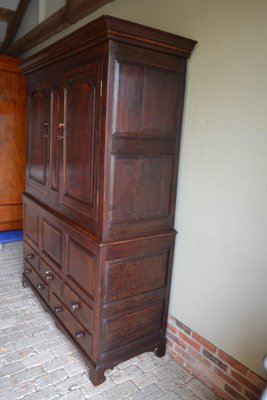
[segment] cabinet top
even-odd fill
[[[19,67],[20,59],[4,55],[0,55],[0,71],[3,72],[3,71],[17,73],[17,74],[21,74],[21,71]]]
[[[193,48],[197,42],[193,40],[149,27],[129,21],[114,17],[104,15],[73,32],[56,42],[23,61],[21,65],[23,72],[27,74],[33,71],[46,66],[55,62],[76,54],[98,44],[111,40],[127,43],[160,51],[166,53],[176,55],[185,58],[189,57]]]

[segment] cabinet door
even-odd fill
[[[47,193],[48,187],[48,181],[47,177],[49,156],[48,150],[49,142],[49,130],[50,108],[50,94],[45,81],[37,85],[32,85],[29,91],[28,102],[28,138],[27,167],[28,183],[34,188],[44,193]]]
[[[63,119],[62,112],[63,95],[61,91],[60,80],[46,80],[33,84],[29,94],[28,115],[28,181],[31,187],[46,194],[49,194],[50,198],[58,198],[59,185],[60,157],[60,152],[62,137],[62,128],[60,123]]]
[[[63,125],[63,114],[62,110],[63,106],[63,97],[62,88],[59,80],[57,84],[53,84],[50,89],[50,152],[49,175],[49,191],[50,197],[58,200],[60,183],[60,168],[62,148],[62,143],[63,137],[62,133]]]
[[[97,205],[99,159],[98,154],[97,147],[99,127],[99,107],[101,66],[100,62],[93,62],[81,68],[71,70],[64,75],[64,134],[63,157],[63,175],[62,184],[61,203],[70,209],[86,216],[96,221],[98,212],[98,203]]]

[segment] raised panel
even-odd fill
[[[164,303],[156,303],[158,304],[153,304],[145,308],[113,318],[108,320],[104,320],[103,324],[104,332],[102,345],[104,351],[109,351],[115,348],[156,333],[160,333],[161,329]]]
[[[132,64],[120,63],[116,61],[115,68],[114,98],[113,117],[113,133],[133,133],[140,132],[141,128],[142,93],[143,91],[143,67],[136,64]]]
[[[44,218],[43,217],[42,224],[42,250],[45,255],[49,258],[56,264],[58,268],[61,268],[62,256],[62,231],[57,227]]]
[[[39,217],[38,213],[26,204],[24,206],[24,230],[25,238],[27,238],[31,240],[37,247],[39,243]]]
[[[93,63],[85,67],[72,71],[65,75],[64,94],[64,135],[63,158],[63,174],[62,197],[61,201],[64,205],[90,217],[96,219],[97,217],[97,188],[98,174],[97,170],[98,156],[98,152],[96,147],[98,136],[98,108],[100,84],[100,68],[99,63]]]
[[[92,252],[72,238],[68,236],[67,243],[67,270],[66,272],[69,279],[78,286],[80,290],[81,290],[91,298],[94,299],[95,293],[96,266],[96,256]]]
[[[56,86],[54,86],[51,91],[50,96],[50,105],[51,103],[50,110],[50,189],[57,192],[59,189],[59,173],[60,151],[59,153],[60,148],[59,144],[61,143],[60,139],[61,133],[60,123],[62,118],[61,113],[61,94],[59,88]]]
[[[49,92],[41,88],[32,91],[29,98],[29,106],[30,112],[28,118],[28,160],[27,158],[29,176],[31,183],[35,183],[36,187],[44,191],[47,191],[47,176],[48,154],[48,144],[49,122]]]
[[[177,73],[168,70],[145,67],[144,72],[143,100],[142,103],[142,120],[141,124],[142,128],[142,133],[146,135],[150,135],[166,137],[174,137],[176,132],[178,120],[177,116],[178,110],[180,90],[181,78]]]
[[[123,59],[115,61],[115,73],[113,102],[114,102],[112,119],[113,123],[112,130],[113,134],[130,136],[135,135],[140,136],[160,138],[174,138],[177,130],[180,97],[183,86],[183,79],[180,73],[181,66],[177,65],[171,66],[177,70],[172,70],[164,66],[158,67],[142,64],[142,58],[138,63],[128,62]]]
[[[171,212],[171,199],[173,180],[174,156],[144,157],[136,157],[112,155],[112,168],[111,173],[112,179],[110,213],[110,224],[127,223],[155,219],[165,218],[169,216]]]
[[[160,254],[152,254],[148,256],[127,258],[116,261],[108,261],[105,268],[104,293],[104,302],[107,303],[116,301],[139,295],[158,289],[163,288],[166,284],[168,268],[168,251]]]

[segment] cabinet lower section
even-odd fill
[[[30,284],[58,324],[78,348],[85,358],[90,368],[90,378],[96,386],[104,381],[104,371],[133,356],[143,352],[158,349],[158,355],[163,355],[165,351],[165,339],[173,250],[175,233],[173,232],[108,243],[100,243],[94,240],[83,230],[56,215],[50,210],[40,205],[25,195],[24,200],[24,268],[23,279]]]

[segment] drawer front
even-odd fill
[[[92,330],[93,326],[93,310],[74,292],[68,285],[64,284],[63,289],[63,299],[64,303],[68,309],[87,329]]]
[[[25,275],[34,287],[40,296],[47,302],[48,302],[48,287],[47,285],[35,271],[32,267],[31,265],[26,262],[24,264],[24,273]]]
[[[25,242],[24,243],[24,257],[27,262],[34,268],[37,270],[39,269],[39,257],[37,253]]]
[[[89,333],[72,315],[64,305],[57,297],[54,293],[50,293],[50,306],[52,311],[56,316],[59,319],[75,341],[89,356],[92,354],[92,337]]]
[[[61,279],[50,266],[41,259],[40,262],[40,275],[47,284],[49,288],[55,292],[59,295],[61,295],[62,289],[62,281]]]

